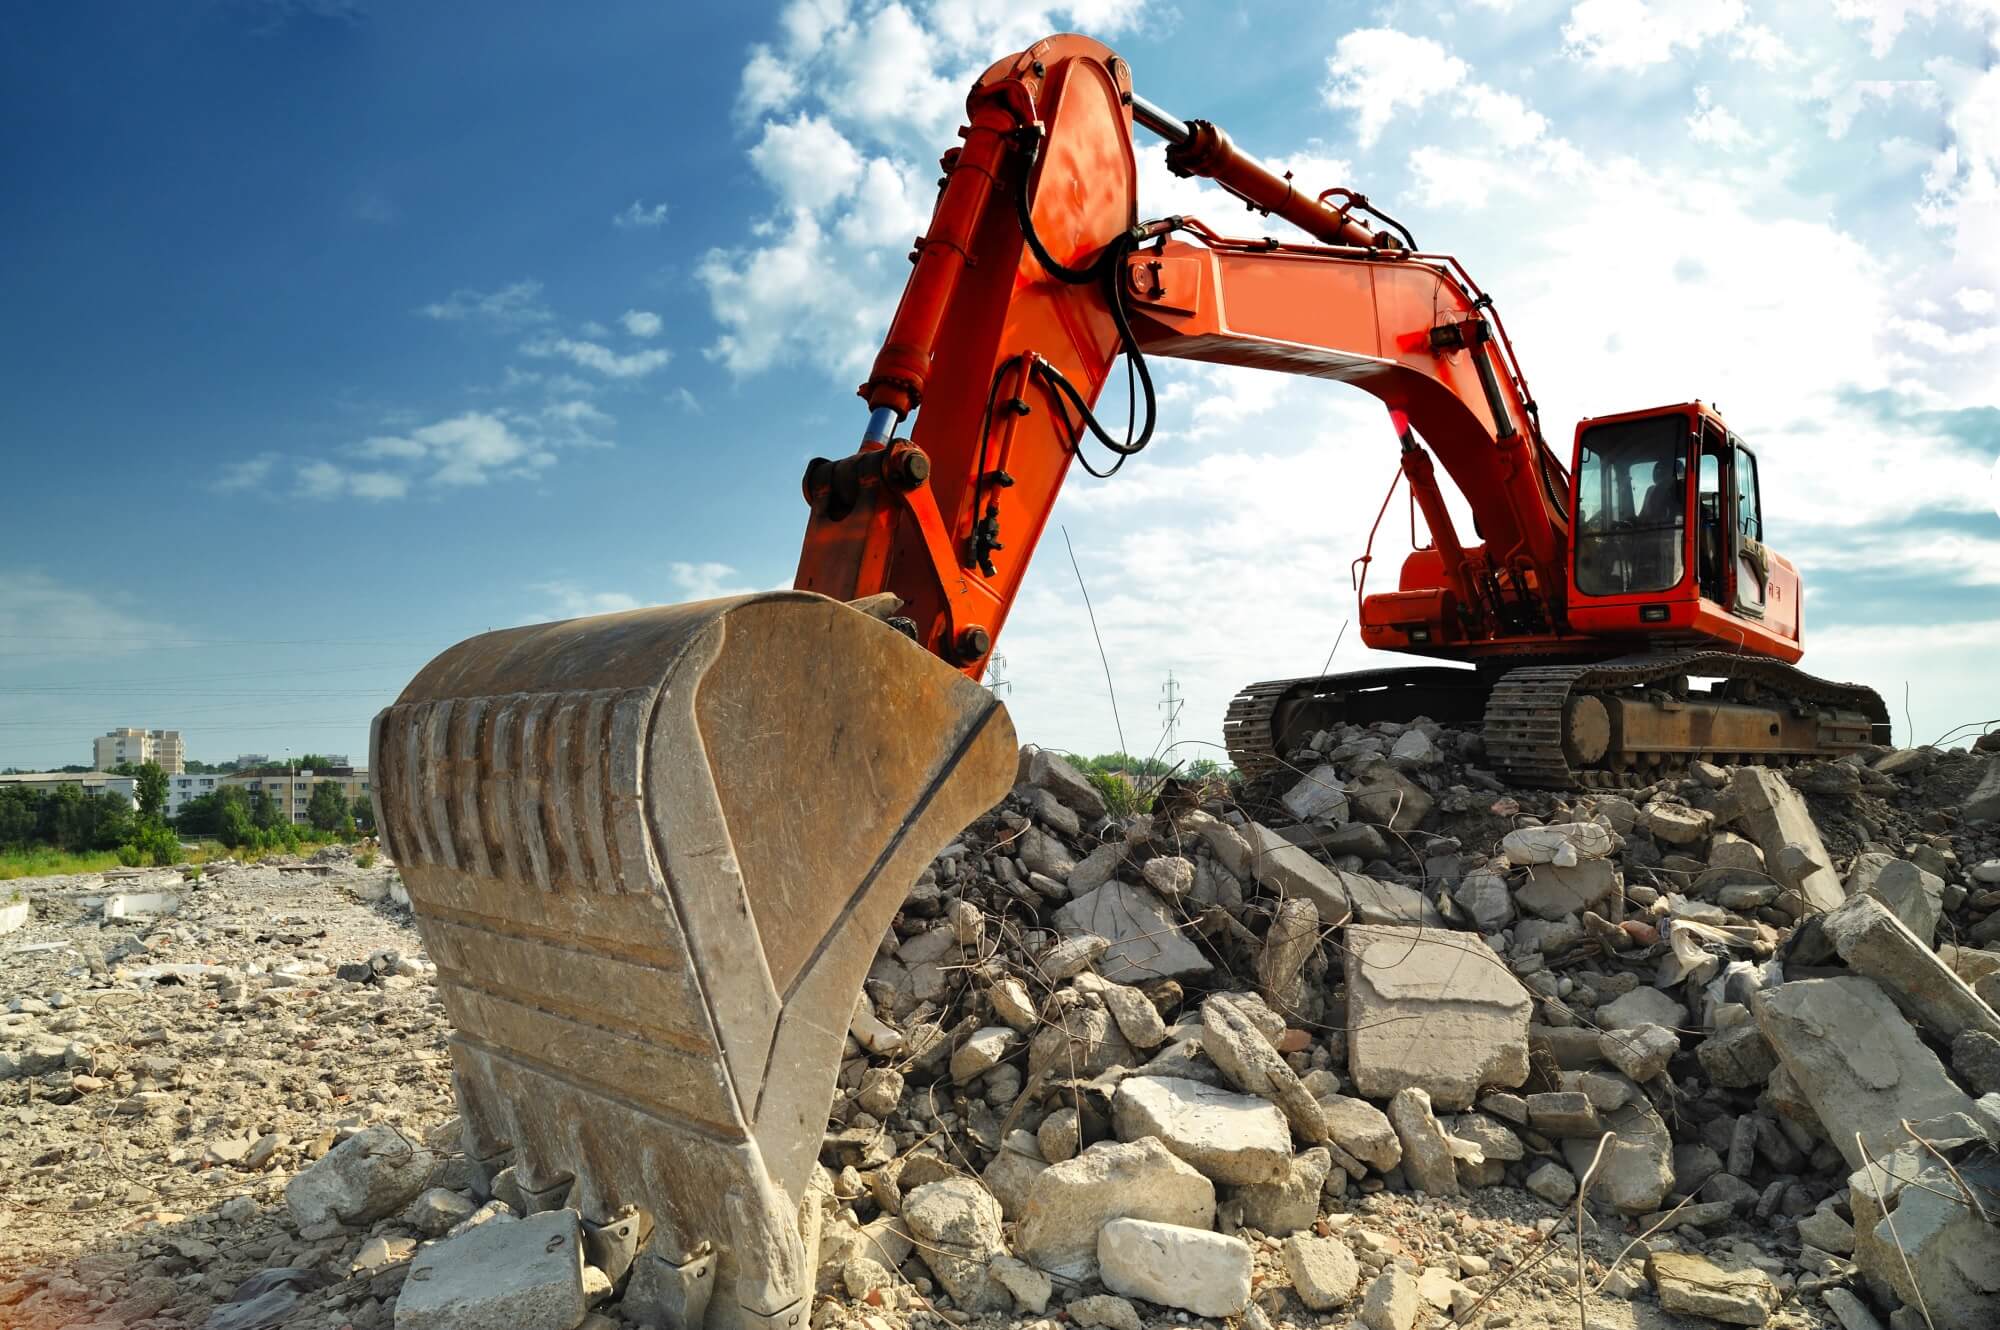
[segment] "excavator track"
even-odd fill
[[[1487,702],[1484,732],[1489,762],[1513,785],[1561,788],[1639,783],[1678,770],[1697,757],[1735,764],[1796,762],[1834,756],[1889,739],[1888,709],[1878,694],[1863,686],[1824,680],[1780,662],[1713,650],[1630,656],[1597,663],[1534,666],[1512,670],[1498,679]],[[1685,717],[1679,724],[1693,742],[1652,745],[1642,737],[1622,736],[1608,709],[1637,703],[1649,714]],[[1789,721],[1769,723],[1770,735],[1746,734],[1746,726],[1718,724],[1719,719],[1760,715],[1741,700],[1760,702],[1765,712],[1783,708]],[[1720,678],[1738,698],[1683,692],[1688,677]],[[1657,694],[1656,700],[1638,701],[1641,690]]]
[[[1408,719],[1420,714],[1445,723],[1478,724],[1491,677],[1472,670],[1435,666],[1391,668],[1260,682],[1247,686],[1232,700],[1224,721],[1224,741],[1235,767],[1246,776],[1260,776],[1289,769],[1285,754],[1302,743],[1312,731],[1336,724]]]
[[[1239,771],[1253,778],[1290,769],[1286,754],[1329,725],[1429,717],[1440,722],[1484,727],[1488,758],[1497,773],[1518,786],[1557,788],[1633,784],[1681,769],[1696,756],[1737,763],[1801,761],[1889,741],[1888,715],[1880,696],[1865,687],[1823,680],[1780,662],[1711,651],[1642,654],[1591,663],[1524,663],[1502,673],[1444,667],[1397,668],[1253,683],[1234,698],[1224,721],[1224,741]],[[1722,678],[1726,695],[1685,693],[1686,678]]]

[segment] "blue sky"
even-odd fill
[[[1805,569],[1809,669],[1878,686],[1921,738],[2000,713],[2000,483],[2000,77],[1993,3],[1478,0],[1458,8],[1089,0],[1039,11],[972,0],[807,0],[782,6],[220,3],[23,9],[0,58],[1,438],[10,498],[0,530],[0,767],[86,761],[88,736],[122,723],[183,729],[193,755],[365,748],[366,721],[433,652],[481,628],[790,582],[804,514],[795,483],[804,458],[851,447],[862,411],[852,394],[896,296],[971,75],[1047,30],[1102,34],[1130,59],[1141,91],[1317,183],[1365,189],[1495,292],[1560,449],[1578,416],[1702,396],[1762,451],[1770,540]],[[1168,670],[1185,696],[1181,738],[1213,742],[1228,695],[1246,681],[1317,671],[1353,609],[1346,576],[1394,467],[1379,408],[1353,389],[1198,367],[1162,366],[1165,410],[1155,448],[1107,484],[1078,475],[1059,506],[1094,601],[1120,697],[1114,719],[1076,582],[1052,532],[1001,647],[1023,736],[1086,751],[1156,743]],[[1189,212],[1248,235],[1272,224],[1164,172],[1145,141],[1142,211]],[[1346,636],[1335,667],[1372,663]]]

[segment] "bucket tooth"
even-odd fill
[[[401,872],[454,1029],[451,1051],[468,1152],[485,1164],[512,1164],[515,1187],[529,1208],[574,1204],[593,1223],[631,1214],[652,1230],[632,1268],[688,1326],[803,1325],[813,1277],[796,1218],[822,1138],[848,1019],[879,941],[923,866],[967,823],[1005,797],[1017,760],[1012,724],[989,693],[878,620],[812,593],[777,592],[506,630],[471,639],[437,656],[374,722],[377,824]]]

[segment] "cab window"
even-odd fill
[[[1579,451],[1575,534],[1578,590],[1587,595],[1611,595],[1663,591],[1679,584],[1684,577],[1688,436],[1687,418],[1678,414],[1592,426],[1582,434]]]
[[[1739,537],[1762,543],[1763,538],[1756,458],[1739,444],[1735,450],[1735,463],[1737,490],[1737,529]]]

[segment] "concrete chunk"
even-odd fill
[[[1285,1268],[1300,1299],[1311,1310],[1322,1311],[1345,1306],[1353,1300],[1359,1286],[1360,1267],[1352,1251],[1340,1238],[1296,1233],[1285,1240],[1282,1251]]]
[[[1102,1281],[1113,1292],[1219,1319],[1243,1313],[1251,1293],[1252,1251],[1244,1240],[1210,1231],[1131,1218],[1117,1218],[1106,1223],[1099,1235],[1097,1251]]]
[[[1287,1177],[1279,1182],[1239,1186],[1234,1199],[1241,1212],[1241,1223],[1272,1237],[1280,1237],[1310,1227],[1318,1216],[1321,1192],[1333,1166],[1332,1151],[1322,1145],[1302,1153],[1291,1159]]]
[[[1455,1196],[1459,1194],[1456,1167],[1450,1143],[1442,1127],[1433,1114],[1430,1099],[1421,1088],[1406,1087],[1395,1094],[1390,1101],[1388,1115],[1401,1144],[1404,1173],[1414,1189],[1434,1195]]]
[[[1291,816],[1302,823],[1323,819],[1338,823],[1346,823],[1349,815],[1345,783],[1333,765],[1323,763],[1305,775],[1283,796],[1282,803]]]
[[[1870,978],[1852,977],[1793,981],[1754,995],[1750,1006],[1761,1030],[1824,1126],[1830,1140],[1854,1168],[1864,1160],[1855,1138],[1858,1133],[1877,1156],[1908,1141],[1898,1124],[1901,1119],[1919,1122],[1952,1113],[1970,1113],[1973,1101],[1949,1079],[1937,1057],[1919,1039],[1881,987]]]
[[[917,1186],[903,1198],[901,1216],[915,1241],[917,1252],[959,1308],[969,1312],[1008,1310],[1012,1297],[993,1276],[990,1267],[994,1259],[1005,1254],[1000,1203],[979,1182],[969,1178],[952,1178]]]
[[[1190,1080],[1169,1077],[1135,1076],[1122,1080],[1113,1099],[1113,1123],[1119,1139],[1130,1142],[1147,1137],[1157,1137],[1170,1151],[1215,1181],[1234,1184],[1282,1182],[1288,1175],[1292,1161],[1290,1132],[1279,1108],[1263,1097],[1233,1093]]]
[[[1110,943],[1095,964],[1099,973],[1113,982],[1133,984],[1168,978],[1186,978],[1209,973],[1212,964],[1183,934],[1163,901],[1151,891],[1113,880],[1060,908],[1054,917],[1059,930],[1070,936],[1097,935]]]
[[[392,1126],[380,1125],[367,1128],[336,1146],[304,1172],[290,1179],[285,1190],[287,1206],[296,1227],[309,1239],[330,1236],[344,1226],[362,1226],[397,1212],[415,1198],[428,1182],[435,1161],[431,1153]]]
[[[1826,936],[1850,968],[1879,982],[1897,1003],[1911,1012],[1919,1022],[1948,1044],[1963,1031],[1976,1030],[2000,1039],[2000,1017],[1896,914],[1871,895],[1855,896],[1820,921]]]
[[[1049,1166],[1034,1180],[1017,1232],[1016,1253],[1041,1269],[1066,1279],[1083,1280],[1095,1274],[1098,1233],[1109,1220],[1124,1216],[1209,1229],[1215,1218],[1215,1185],[1153,1137],[1130,1143],[1099,1142],[1067,1161]]]
[[[1103,797],[1093,784],[1057,753],[1031,745],[1021,748],[1016,783],[1035,786],[1047,791],[1062,803],[1091,823],[1100,820],[1107,814]]]
[[[575,1330],[587,1312],[581,1233],[578,1212],[560,1208],[514,1222],[485,1224],[418,1252],[394,1306],[395,1330]]]
[[[1411,927],[1355,925],[1347,930],[1348,1068],[1361,1095],[1382,1100],[1409,1086],[1424,1089],[1438,1108],[1469,1109],[1481,1087],[1513,1087],[1527,1078],[1527,1029],[1532,1007],[1530,996],[1501,960],[1475,936]]]
[[[1595,905],[1615,890],[1619,880],[1618,870],[1610,859],[1585,859],[1574,865],[1537,864],[1527,867],[1525,881],[1513,892],[1516,904],[1546,920],[1559,920]]]
[[[1760,767],[1736,767],[1725,795],[1732,818],[1763,852],[1773,874],[1793,895],[1780,898],[1780,904],[1796,916],[1836,909],[1846,896],[1803,798],[1776,772]]]
[[[1339,874],[1316,860],[1309,853],[1256,822],[1248,822],[1243,828],[1243,836],[1250,849],[1248,872],[1257,882],[1281,896],[1302,896],[1313,901],[1320,913],[1322,924],[1329,927],[1344,924],[1351,916],[1351,904]]]
[[[1654,1284],[1662,1308],[1737,1325],[1762,1326],[1780,1302],[1779,1291],[1769,1276],[1754,1268],[1727,1270],[1700,1256],[1674,1252],[1656,1252],[1647,1259],[1647,1274]]]

